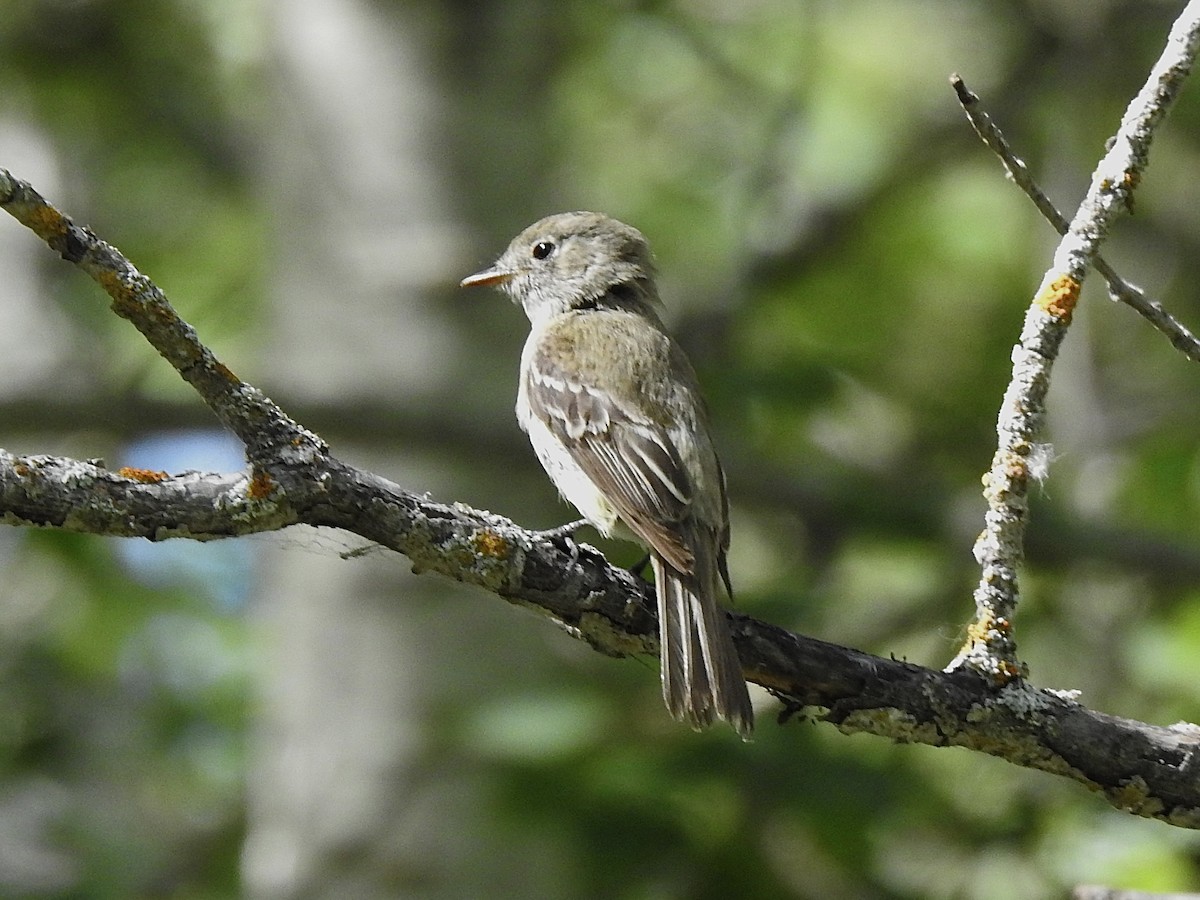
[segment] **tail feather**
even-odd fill
[[[729,632],[727,620],[716,600],[718,569],[714,552],[698,552],[694,574],[681,574],[658,555],[652,554],[659,611],[663,699],[672,715],[699,730],[708,726],[718,717],[730,723],[745,740],[749,738],[753,728],[753,713],[738,656]]]

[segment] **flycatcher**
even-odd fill
[[[699,729],[721,717],[747,739],[753,729],[753,712],[726,618],[717,601],[719,580],[730,590],[726,559],[730,533],[724,475],[710,436],[707,413],[693,369],[660,320],[651,252],[640,231],[599,213],[574,212],[545,217],[518,235],[494,265],[461,281],[462,286],[496,285],[522,306],[532,326],[522,354],[516,414],[544,468],[560,492],[602,534],[609,537],[620,524],[649,549],[655,578],[660,630],[662,690],[669,712]]]

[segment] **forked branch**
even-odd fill
[[[167,473],[125,469],[112,472],[97,464],[44,456],[24,457],[0,451],[0,518],[5,524],[111,535],[210,540],[305,524],[344,529],[408,556],[415,571],[430,571],[482,588],[549,618],[599,651],[614,656],[657,653],[657,628],[649,586],[584,544],[547,538],[485,511],[434,502],[339,461],[320,440],[218,361],[156,287],[114,248],[58,212],[29,186],[0,168],[0,206],[94,278],[110,295],[114,311],[130,321],[247,445],[248,471],[233,474]],[[1083,707],[1073,696],[1034,687],[1018,677],[978,677],[989,668],[976,664],[942,672],[818,641],[743,615],[732,614],[732,632],[747,676],[784,702],[782,721],[803,711],[848,733],[868,732],[898,741],[965,747],[1072,779],[1102,794],[1117,808],[1191,829],[1200,825],[1200,729],[1186,724],[1164,727],[1114,717]],[[1046,375],[1088,261],[1096,251],[1075,241],[1062,254],[1031,312],[1019,351],[1042,356]],[[1023,494],[1026,459],[1020,444],[1035,439],[1037,420],[1023,422],[1006,439],[1002,417],[1002,458],[1018,467],[1008,474],[993,472],[993,493]],[[1013,546],[981,544],[984,563],[1020,559],[1019,529]],[[1016,658],[981,634],[982,660]],[[1018,378],[1005,406],[1030,395]],[[1088,209],[1089,221],[1104,222],[1110,213]],[[1000,616],[989,613],[988,630],[1000,630]],[[1015,534],[997,527],[999,539]]]

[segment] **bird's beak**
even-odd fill
[[[498,265],[494,265],[488,268],[467,277],[460,282],[460,287],[489,286],[501,284],[513,278],[516,273]]]

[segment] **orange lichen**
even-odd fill
[[[268,474],[260,470],[255,470],[250,482],[248,489],[248,493],[251,499],[260,501],[269,497],[274,487],[274,483]]]
[[[122,467],[115,472],[120,477],[143,483],[151,484],[160,483],[166,480],[170,477],[165,471],[160,471],[144,469],[132,467]]]
[[[960,651],[964,655],[977,646],[987,647],[997,639],[1008,641],[1012,636],[1012,624],[1006,617],[997,617],[987,614],[980,620],[970,623],[966,629],[966,641]],[[1022,670],[1020,665],[1012,660],[1000,658],[995,660],[989,674],[993,683],[998,687],[1002,687],[1022,677]],[[989,657],[995,656],[993,652],[989,651]]]
[[[1002,660],[998,662],[998,667],[993,679],[994,683],[998,686],[1004,686],[1019,679],[1022,674],[1020,667],[1011,661],[1007,660]]]
[[[986,645],[987,641],[988,632],[991,628],[990,617],[980,621],[976,621],[969,624],[966,630],[966,644],[964,649],[968,649],[977,645],[983,644]]]
[[[1036,299],[1037,305],[1047,313],[1062,320],[1065,324],[1069,322],[1074,309],[1078,301],[1080,289],[1080,283],[1069,276],[1062,275],[1050,283],[1039,295]]]
[[[1004,471],[1005,478],[1011,482],[1023,482],[1027,480],[1028,474],[1028,465],[1022,457],[1013,455],[1009,457],[1005,462]]]
[[[37,206],[30,210],[26,220],[27,226],[43,239],[48,241],[52,239],[61,237],[67,233],[68,228],[67,221],[58,210],[48,204]]]
[[[112,307],[115,312],[125,318],[131,318],[136,308],[132,295],[118,273],[107,269],[101,269],[93,275],[102,288],[112,299]]]
[[[509,543],[500,535],[494,531],[485,528],[475,533],[473,537],[473,543],[478,554],[504,560],[509,554],[510,550]]]

